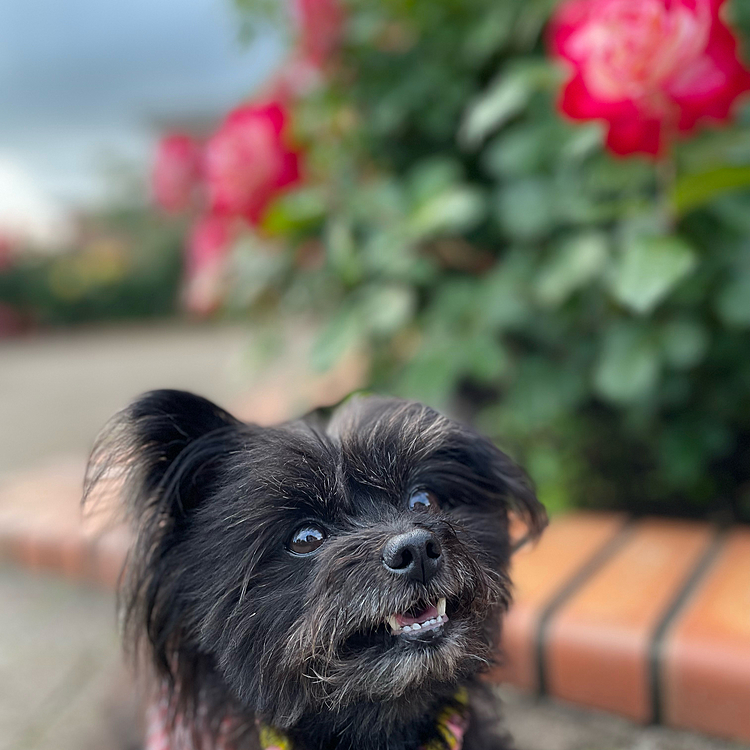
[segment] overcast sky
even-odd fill
[[[236,38],[239,25],[230,0],[0,0],[0,157],[17,163],[48,195],[65,202],[86,202],[97,197],[103,162],[115,158],[137,163],[146,161],[156,134],[155,123],[195,116],[218,116],[253,90],[273,68],[281,56],[280,45],[269,35],[261,35],[251,46],[242,46]]]

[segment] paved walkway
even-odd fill
[[[506,724],[515,742],[516,750],[747,750],[747,746],[722,741],[689,732],[676,731],[660,726],[641,726],[611,715],[578,708],[546,699],[536,699],[525,696],[509,688],[500,688],[498,692],[503,701]]]
[[[134,694],[122,664],[116,630],[112,595],[5,566],[0,568],[0,731],[0,750],[134,750],[140,746]]]
[[[246,390],[252,374],[240,366],[248,348],[248,333],[240,327],[161,327],[155,328],[131,328],[63,333],[0,343],[0,471],[35,466],[54,454],[86,455],[95,435],[108,419],[136,395],[149,389],[170,387],[194,390],[227,406]]]

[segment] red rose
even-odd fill
[[[572,74],[564,89],[560,106],[564,113],[575,119],[603,119],[609,123],[607,144],[616,154],[624,155],[639,152],[658,155],[676,132],[689,133],[705,117],[721,122],[729,117],[731,105],[741,93],[750,89],[750,74],[737,58],[735,38],[718,13],[724,0],[568,0],[560,5],[551,24],[551,45],[553,52],[572,66]]]
[[[226,216],[242,216],[255,225],[260,222],[267,207],[274,197],[285,188],[299,182],[299,155],[285,144],[283,135],[288,114],[279,102],[263,105],[245,105],[231,112],[221,127],[207,143],[205,165],[211,211],[216,214]]]
[[[200,149],[197,143],[188,135],[176,133],[164,137],[158,144],[152,176],[152,188],[155,201],[162,208],[168,211],[182,211],[190,205],[191,198],[200,178]]]
[[[318,67],[322,67],[332,56],[336,51],[340,41],[344,19],[343,11],[338,0],[295,0],[294,6],[299,25],[301,35],[300,46],[302,54]]]
[[[219,306],[222,295],[222,285],[225,261],[234,236],[232,223],[230,219],[209,214],[198,219],[191,232],[186,250],[186,281],[184,296],[186,307],[193,312],[204,315],[214,311]]]

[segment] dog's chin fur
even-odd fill
[[[175,711],[202,727],[195,740],[213,736],[230,720],[238,749],[256,747],[256,718],[288,732],[297,749],[415,750],[435,732],[435,715],[465,685],[480,700],[477,677],[492,661],[510,592],[506,569],[509,557],[508,512],[512,507],[537,534],[547,519],[522,471],[485,438],[420,404],[376,397],[351,399],[331,413],[319,411],[301,420],[270,428],[244,424],[205,399],[179,391],[156,391],[143,396],[107,425],[91,456],[84,493],[90,499],[113,478],[121,482],[136,540],[127,564],[121,592],[126,638],[134,653],[142,649],[158,673]],[[442,548],[441,565],[427,582],[397,575],[383,564],[383,548],[390,538],[418,527],[432,533]],[[433,604],[445,597],[449,621],[436,633],[409,637],[390,633],[388,617]],[[481,712],[474,703],[466,748],[502,748],[501,735],[488,726],[486,702]],[[293,555],[288,548],[293,533],[311,522],[325,531],[327,540],[310,555]],[[409,510],[409,497],[415,490],[428,490],[435,501],[430,509]]]

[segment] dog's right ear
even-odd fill
[[[125,501],[125,510],[137,525],[153,514],[174,518],[189,511],[200,502],[202,487],[210,475],[210,465],[226,451],[228,442],[242,424],[230,414],[206,399],[187,392],[175,390],[157,390],[142,395],[112,419],[98,437],[89,459],[84,486],[84,504],[113,488]]]

